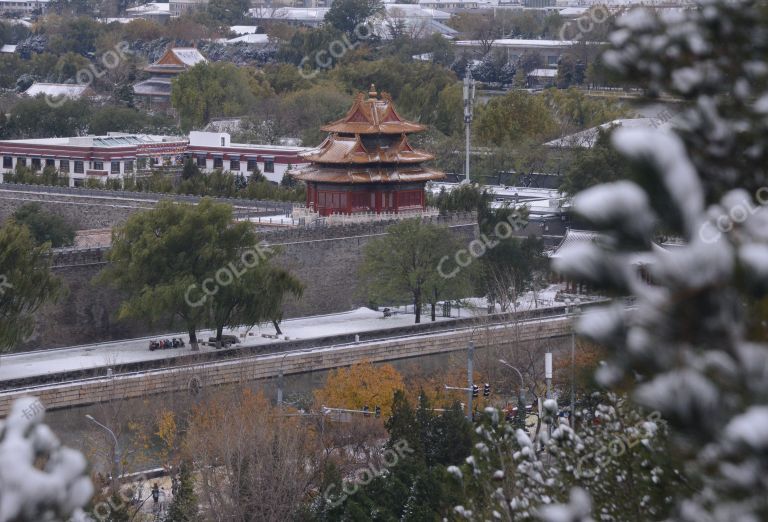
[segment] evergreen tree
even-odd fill
[[[167,522],[193,522],[199,520],[198,511],[198,500],[194,490],[194,479],[192,473],[192,463],[187,461],[182,461],[180,468],[180,472],[176,491],[168,513]]]
[[[182,180],[188,180],[196,178],[202,174],[199,168],[193,158],[187,158],[184,162],[182,173]]]

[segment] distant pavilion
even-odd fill
[[[320,128],[330,134],[317,148],[300,155],[311,164],[293,170],[291,175],[307,184],[307,208],[322,215],[416,211],[425,209],[425,186],[427,181],[445,179],[444,173],[422,166],[424,162],[434,159],[433,155],[413,148],[408,141],[408,135],[427,129],[423,125],[405,120],[399,116],[389,95],[383,92],[380,98],[373,84],[367,98],[362,92],[357,95],[352,106],[342,119]]]
[[[204,63],[208,60],[195,48],[170,48],[155,62],[142,69],[153,76],[148,79],[133,85],[134,92],[139,101],[149,108],[164,109],[170,107],[171,85],[173,79],[198,63]]]

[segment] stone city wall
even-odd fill
[[[306,286],[301,300],[288,299],[285,308],[285,317],[291,317],[341,312],[366,305],[367,301],[358,272],[363,256],[363,247],[372,239],[386,233],[386,225],[373,223],[317,228],[275,230],[263,234],[265,241],[281,250],[274,262],[293,272]],[[168,331],[171,327],[167,323],[148,328],[145,321],[120,321],[116,319],[121,300],[120,294],[110,287],[94,284],[92,280],[106,264],[106,248],[87,249],[61,249],[54,254],[53,272],[63,279],[69,291],[58,303],[46,305],[39,311],[35,331],[22,348],[30,349],[65,346],[149,335]],[[447,225],[463,241],[469,242],[476,237],[477,229],[474,213],[439,219],[440,223]]]
[[[478,331],[474,328],[422,336],[364,343],[352,343],[309,352],[289,352],[285,355],[256,356],[205,364],[194,364],[161,370],[140,372],[52,385],[42,386],[16,391],[0,392],[0,418],[7,414],[13,400],[22,396],[32,394],[38,397],[48,410],[52,410],[119,399],[125,399],[188,390],[193,393],[203,388],[214,387],[229,383],[244,382],[273,377],[282,369],[284,374],[298,374],[346,366],[366,360],[373,362],[391,361],[439,353],[465,350],[471,339],[477,349],[511,343],[516,345],[524,341],[562,337],[570,333],[571,322],[569,318],[558,318],[520,324],[514,331],[506,327]]]

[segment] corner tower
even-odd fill
[[[301,155],[311,164],[295,170],[290,174],[307,185],[307,207],[321,215],[415,211],[425,209],[425,185],[427,181],[444,179],[446,174],[421,166],[425,162],[435,158],[431,154],[413,148],[408,141],[408,135],[427,129],[423,125],[405,120],[399,116],[388,93],[382,93],[380,98],[373,84],[367,98],[362,92],[356,96],[352,106],[343,118],[322,127],[330,135],[316,148]]]

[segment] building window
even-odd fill
[[[252,172],[258,169],[258,164],[256,159],[248,159],[247,162],[247,171]]]
[[[134,169],[134,161],[132,160],[126,160],[124,164],[124,168],[125,172],[132,172]]]
[[[13,161],[12,158],[13,157],[5,156],[3,158],[3,168],[9,169],[12,168]]]
[[[33,170],[38,171],[41,169],[41,159],[39,158],[32,158],[31,162],[31,166]]]
[[[157,165],[159,161],[157,157],[153,157],[151,158],[150,159],[150,163],[152,166]]]
[[[214,169],[219,168],[219,169],[223,168],[223,158],[219,157],[214,157],[213,161],[213,165]]]
[[[137,165],[139,170],[144,169],[146,168],[147,164],[147,159],[146,157],[142,157],[137,159]]]
[[[69,160],[60,160],[59,165],[59,171],[68,173],[69,171]]]
[[[238,160],[230,160],[230,171],[239,171],[240,169],[240,161]]]
[[[103,165],[103,161],[93,161],[92,164],[94,170],[103,170],[104,166]]]
[[[45,166],[48,167],[55,167],[55,160],[53,159],[46,159],[45,162]]]
[[[112,174],[119,174],[120,172],[120,162],[118,161],[112,161],[111,164],[111,168],[110,170]]]
[[[264,162],[264,172],[267,173],[274,173],[274,160],[272,159],[265,159]]]
[[[26,166],[26,158],[17,158],[17,165]]]
[[[220,139],[221,145],[222,147],[226,147],[226,139],[225,137],[221,137]]]
[[[84,161],[80,160],[75,160],[74,163],[74,173],[80,173],[80,174],[84,173]]]
[[[207,161],[206,156],[200,155],[201,156],[197,156],[197,166],[201,168],[206,168],[207,164]]]

